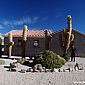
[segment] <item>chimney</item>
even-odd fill
[[[44,32],[45,36],[45,50],[49,50],[49,40],[48,31],[47,30],[44,31],[45,33]]]

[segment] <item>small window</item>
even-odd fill
[[[39,45],[39,40],[34,40],[34,44],[33,42],[34,47],[38,47]]]

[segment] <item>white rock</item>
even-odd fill
[[[78,70],[77,66],[76,68],[75,66],[75,70]]]
[[[54,72],[59,72],[57,71],[59,70],[54,68]]]
[[[72,71],[75,71],[74,67],[72,67]]]

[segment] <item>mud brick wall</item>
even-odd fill
[[[33,38],[35,37],[30,37],[27,39],[26,48],[26,56],[34,56],[40,52],[41,52],[45,50],[45,38],[35,38],[37,37]],[[14,44],[13,47],[12,51],[12,55],[19,55],[20,57],[21,53],[21,47],[17,45],[19,44],[18,40],[22,39],[19,37],[13,37]],[[33,42],[34,44],[34,40],[39,40],[39,46],[38,47],[34,47]],[[8,38],[6,36],[4,39],[4,44],[6,44],[8,40]],[[7,55],[7,49],[5,48],[4,50],[4,54]]]

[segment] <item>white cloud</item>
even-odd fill
[[[12,26],[14,24],[12,22],[8,21],[5,20],[2,24],[5,26]]]
[[[23,18],[19,20],[10,21],[4,20],[4,22],[2,24],[5,26],[9,26],[13,27],[14,26],[27,24],[32,24],[37,23],[37,22],[39,18],[40,17],[36,17],[30,18],[29,16],[24,18]]]
[[[25,18],[24,17],[22,21],[25,23],[32,24],[32,20],[29,16]]]
[[[36,24],[39,19],[39,17],[37,16],[33,18],[32,21],[33,25],[35,22]]]
[[[17,21],[17,20],[11,23],[14,23],[12,24],[16,26],[17,25],[23,25],[25,23],[21,20]]]

